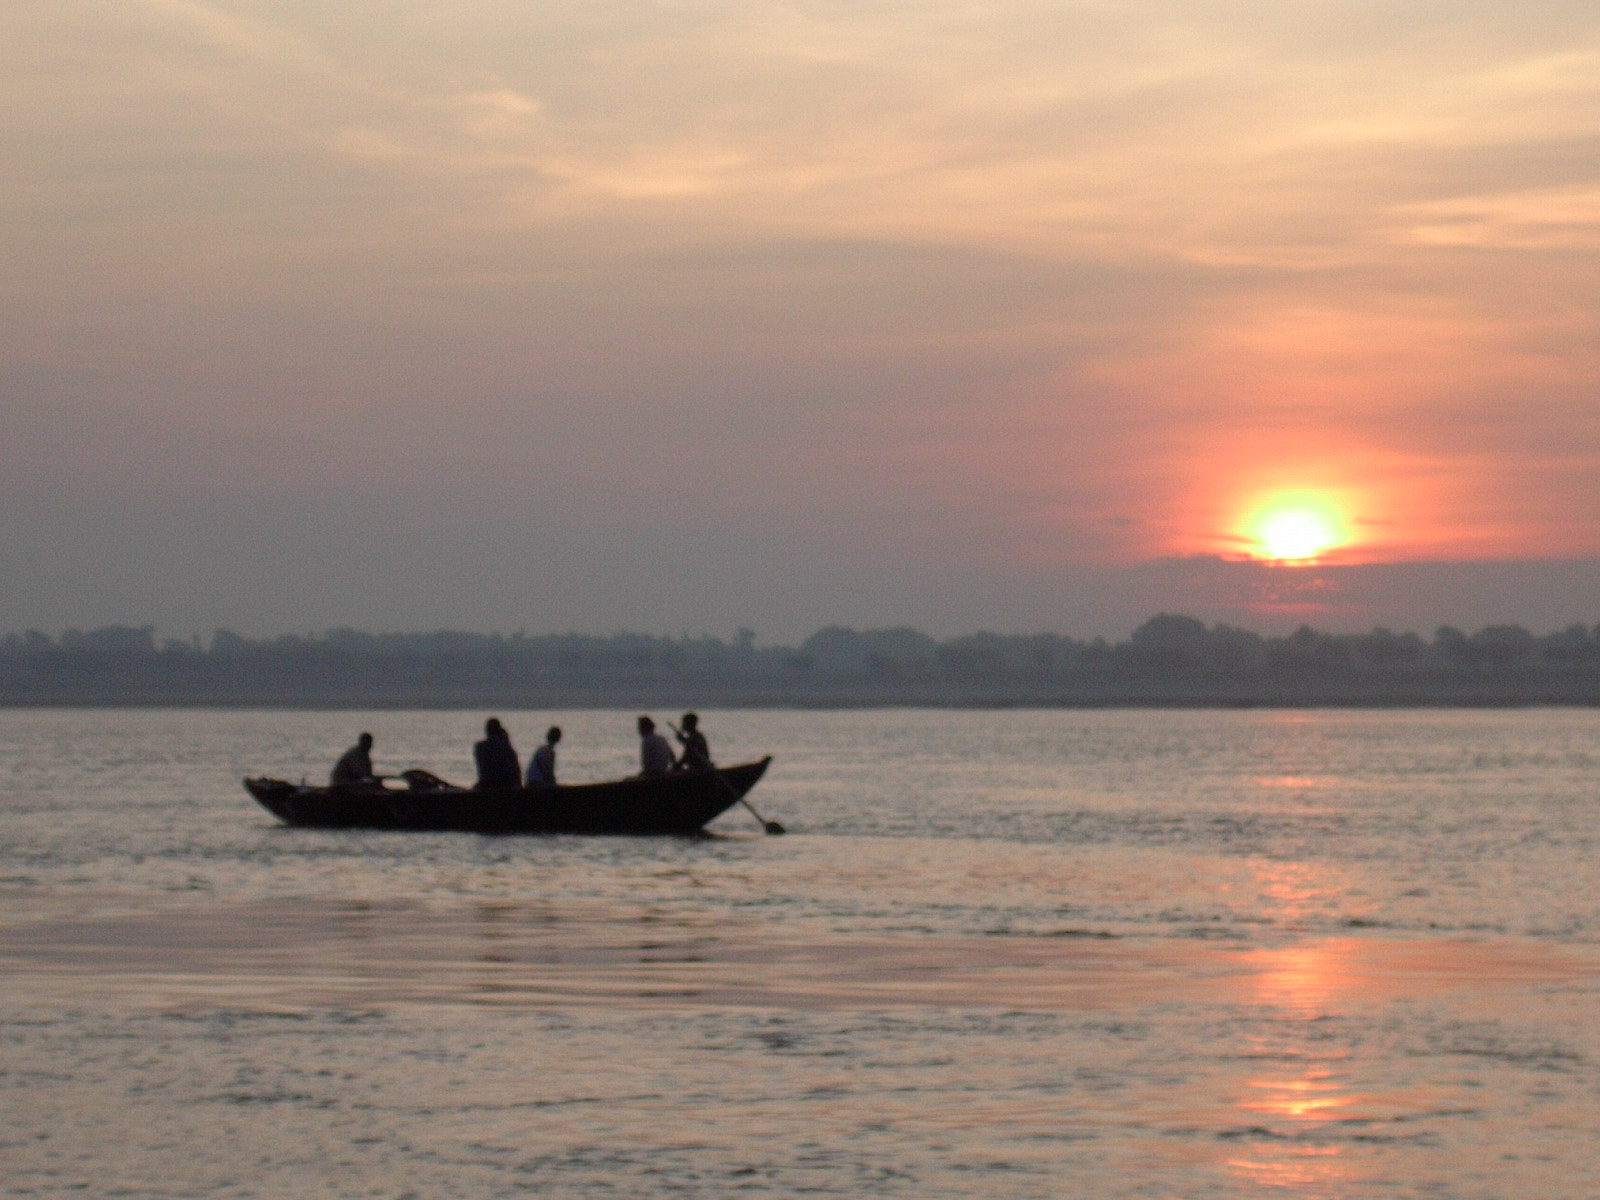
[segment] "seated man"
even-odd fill
[[[677,732],[677,737],[683,747],[677,766],[677,770],[709,770],[714,766],[705,737],[698,729],[698,715],[692,711],[683,715],[681,728]]]
[[[485,737],[474,745],[474,757],[478,774],[476,788],[518,788],[521,784],[521,770],[519,761],[508,734],[497,718],[489,718],[485,726]]]
[[[649,716],[639,716],[637,726],[641,739],[641,775],[645,777],[666,776],[674,767],[674,756],[665,738],[655,731],[655,724]]]
[[[556,786],[556,758],[555,747],[562,737],[562,731],[559,727],[553,726],[548,729],[545,741],[534,753],[528,765],[524,786],[531,788]]]
[[[358,743],[347,750],[339,759],[333,768],[330,777],[330,784],[335,787],[369,787],[378,786],[380,781],[374,777],[370,754],[374,742],[373,735],[363,731],[359,736]]]

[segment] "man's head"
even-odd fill
[[[687,712],[683,714],[681,722],[682,728],[689,731],[696,730],[698,723],[698,717],[696,713],[692,712]]]
[[[491,717],[487,720],[484,728],[487,736],[493,737],[504,736],[505,732],[501,722],[496,718]]]
[[[638,731],[642,735],[646,735],[652,733],[655,728],[655,724],[649,716],[641,715],[638,719],[637,725]]]
[[[373,735],[369,732],[363,732],[359,735],[358,744],[362,750],[370,750],[374,742]]]
[[[547,743],[553,745],[559,742],[562,737],[562,730],[557,726],[552,726],[547,730],[546,739]]]

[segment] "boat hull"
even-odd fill
[[[245,788],[261,805],[289,826],[316,828],[470,832],[488,834],[571,833],[583,834],[686,835],[697,833],[713,819],[740,801],[763,775],[771,757],[756,762],[709,771],[679,772],[665,777],[539,788],[409,790],[308,787],[270,779],[245,779]]]

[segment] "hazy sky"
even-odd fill
[[[1583,2],[1224,0],[772,3],[479,0],[8,0],[0,15],[0,629],[151,622],[170,633],[328,628],[733,631],[784,641],[831,622],[1117,634],[1161,608],[1256,626],[1600,621],[1600,5]],[[1258,582],[1263,568],[1194,557],[1252,555],[1250,516],[1284,492],[1313,497],[1336,512],[1342,539],[1291,602]]]

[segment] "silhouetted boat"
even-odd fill
[[[540,788],[467,789],[453,786],[424,771],[406,771],[407,789],[306,786],[263,777],[243,780],[246,790],[275,816],[291,826],[396,830],[460,831],[492,834],[531,833],[693,835],[720,814],[741,801],[766,771],[771,756],[757,762],[707,771],[689,771],[658,777]]]

